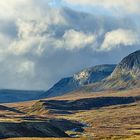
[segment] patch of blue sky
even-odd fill
[[[69,7],[73,9],[74,10],[82,12],[89,13],[97,15],[105,15],[112,16],[113,13],[108,9],[105,8],[101,6],[91,6],[87,5],[89,6],[75,5],[68,5],[70,6],[66,5]]]
[[[121,16],[121,12],[120,10],[115,8],[111,8],[111,9],[103,7],[104,6],[96,5],[90,5],[92,6],[88,5],[83,5],[73,4],[67,3],[63,0],[49,0],[49,5],[52,7],[56,8],[67,7],[77,11],[88,13],[89,13],[99,16],[97,15],[102,16]]]
[[[49,3],[48,1],[49,6],[54,7],[58,8],[56,7],[63,7],[61,6],[65,5],[65,1],[64,3],[63,0],[49,0]]]

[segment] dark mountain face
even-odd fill
[[[40,96],[39,98],[53,97],[62,95],[69,92],[73,91],[85,85],[87,85],[93,83],[98,82],[109,76],[113,71],[115,69],[116,65],[98,65],[100,66],[96,66],[91,68],[85,69],[75,74],[71,77],[66,78],[62,79],[57,83],[50,89]]]
[[[133,53],[124,58],[118,65],[112,74],[112,77],[115,77],[121,75],[129,75],[133,77],[139,76],[137,78],[139,77],[140,73],[140,51],[137,51]]]

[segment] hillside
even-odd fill
[[[62,79],[58,82],[50,89],[44,93],[40,96],[38,97],[40,98],[53,97],[63,95],[67,93],[75,90],[85,85],[87,85],[93,83],[98,82],[109,76],[115,68],[117,66],[115,65],[98,65],[100,66],[95,66],[91,68],[85,69],[75,74],[71,77],[64,78]]]
[[[69,137],[66,133],[49,121],[48,119],[44,120],[38,120],[36,116],[36,118],[31,117],[28,117],[26,112],[24,112],[18,108],[14,107],[9,107],[5,105],[0,105],[0,139],[8,138],[21,137],[60,137]],[[20,106],[20,103],[15,103],[19,106]]]
[[[13,122],[18,122],[18,126],[26,128],[27,124],[29,126],[32,132],[32,128],[39,128],[41,132],[44,128],[48,129],[49,125],[54,126],[59,129],[63,132],[67,133],[71,137],[80,137],[79,140],[82,139],[86,140],[90,139],[101,140],[123,140],[136,137],[138,140],[140,133],[139,128],[140,130],[140,124],[139,120],[140,116],[140,89],[132,89],[134,90],[118,91],[109,91],[96,93],[92,94],[89,92],[77,92],[74,94],[67,94],[64,96],[57,97],[49,99],[49,98],[41,100],[20,103],[8,104],[3,104],[6,106],[23,112],[23,114],[16,114],[16,113],[9,115],[5,113],[5,117],[0,117],[1,122],[6,122],[7,124],[10,122],[15,123]],[[23,137],[28,136],[25,132]],[[20,133],[20,130],[15,133],[17,134]],[[1,125],[3,129],[6,126]],[[7,128],[11,127],[9,124]],[[10,131],[13,133],[9,128],[8,132]],[[22,137],[19,134],[18,137]],[[66,140],[69,138],[64,138]],[[36,134],[37,136],[37,131]]]
[[[140,87],[140,51],[137,51],[125,57],[116,67],[112,74],[108,77],[100,82],[95,83],[85,86],[78,90],[83,90],[93,92],[109,90],[123,90],[136,88]]]
[[[132,53],[124,58],[117,66],[113,73],[112,73],[111,77],[123,76],[124,75],[132,77],[130,78],[135,78],[139,79],[140,73],[140,50],[138,51],[137,51],[133,53]]]

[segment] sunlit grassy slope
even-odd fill
[[[65,96],[48,99],[44,99],[40,102],[41,101],[36,101],[26,102],[11,104],[2,104],[19,111],[18,113],[9,111],[5,111],[3,116],[3,111],[0,111],[0,122],[25,122],[28,124],[31,120],[33,123],[39,121],[44,122],[48,121],[52,125],[54,125],[69,135],[78,137],[80,138],[14,138],[17,140],[26,140],[30,139],[37,140],[79,140],[140,140],[140,100],[139,102],[140,94],[140,89],[132,89],[134,90],[118,91],[109,91],[97,93],[91,93],[83,91],[72,93],[74,94],[69,94]],[[84,124],[83,130],[75,132],[74,129],[76,127],[81,129],[80,123]],[[120,102],[123,98],[124,103]],[[100,106],[97,106],[98,101]],[[108,105],[108,99],[110,100]]]

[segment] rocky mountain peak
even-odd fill
[[[135,76],[140,75],[140,50],[135,52],[133,53],[132,53],[124,58],[118,65],[112,74],[111,77],[113,76],[114,78],[114,76],[123,75],[128,75]]]
[[[91,67],[87,69],[85,69],[75,74],[74,74],[73,78],[75,82],[76,81],[78,84],[79,85],[81,86],[96,82],[100,81],[105,78],[110,74],[111,74],[114,69],[115,69],[116,65],[111,65],[107,64],[105,65],[96,65],[98,66]]]

